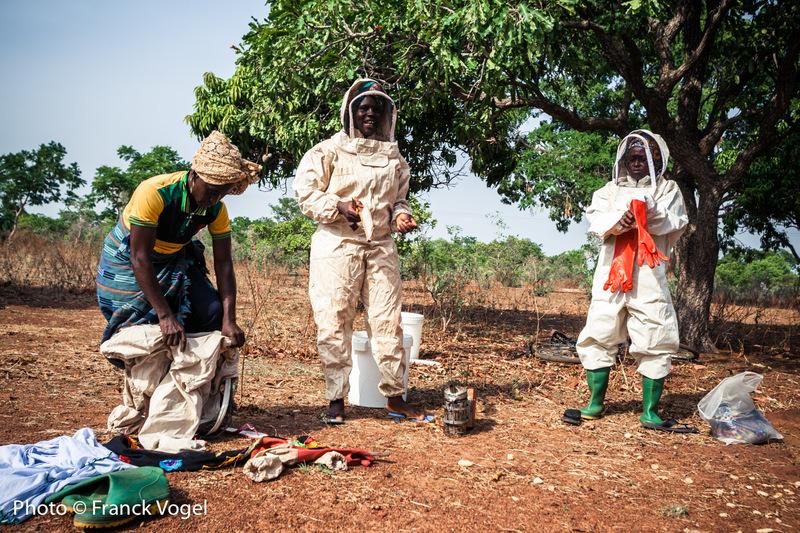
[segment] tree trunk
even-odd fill
[[[15,234],[17,227],[19,218],[24,209],[25,204],[23,202],[18,208],[15,212],[13,223],[11,231],[8,236],[6,242],[9,246]]]
[[[678,278],[678,284],[675,304],[678,317],[682,343],[700,352],[714,352],[716,348],[709,335],[709,321],[715,274],[719,251],[718,227],[719,203],[717,191],[704,192],[700,194],[695,208],[695,198],[685,197],[689,214],[689,225],[675,248],[676,263],[675,272]]]

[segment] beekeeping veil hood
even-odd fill
[[[355,81],[344,95],[340,115],[344,132],[351,138],[363,138],[362,134],[355,126],[354,121],[355,111],[362,98],[366,96],[371,96],[382,99],[384,103],[384,110],[376,130],[375,138],[380,141],[395,142],[395,128],[397,112],[394,102],[387,94],[379,83],[375,79],[363,78]]]
[[[659,135],[643,129],[639,129],[632,132],[622,139],[618,146],[616,157],[612,173],[612,179],[616,185],[632,184],[633,180],[628,174],[623,159],[628,149],[638,146],[644,148],[648,165],[650,194],[654,196],[659,181],[667,169],[669,157],[669,150],[663,138]],[[661,156],[660,161],[654,156],[653,143],[657,146]],[[648,179],[644,178],[641,182]]]

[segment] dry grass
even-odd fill
[[[457,296],[459,303],[445,319],[441,316],[441,303],[431,297],[431,292],[424,282],[412,280],[404,283],[404,307],[438,321],[441,337],[458,339],[471,327],[489,326],[521,311],[531,325],[528,336],[535,338],[555,325],[542,317],[558,316],[569,334],[577,334],[588,304],[584,291],[574,288],[571,280],[556,281],[554,290],[544,294],[534,285],[504,287],[496,282],[463,284]],[[258,260],[238,261],[236,267],[240,302],[253,310],[241,323],[248,337],[255,341],[244,355],[257,355],[268,349],[282,354],[310,357],[315,353],[313,317],[306,296],[307,272],[292,272],[264,257]],[[0,286],[10,287],[12,292],[27,293],[32,288],[57,300],[66,293],[93,292],[98,254],[102,244],[101,239],[77,241],[50,240],[33,233],[23,231],[8,245],[0,245]],[[712,309],[711,326],[714,340],[721,349],[742,354],[745,348],[770,354],[787,354],[800,343],[797,325],[800,321],[800,309],[738,304],[725,295],[717,295]],[[292,319],[288,321],[275,300],[292,300]]]
[[[88,241],[73,242],[58,240],[49,240],[33,233],[20,232],[11,244],[0,244],[0,284],[26,288],[40,288],[73,292],[94,290],[98,253],[102,242]]]

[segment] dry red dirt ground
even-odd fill
[[[149,530],[197,531],[307,530],[418,531],[794,531],[800,524],[799,495],[800,405],[797,312],[775,311],[748,330],[751,341],[731,351],[702,355],[698,363],[675,363],[662,410],[700,427],[702,434],[685,436],[656,433],[639,428],[640,382],[631,363],[616,366],[609,389],[607,417],[574,429],[559,422],[562,409],[581,405],[587,395],[580,366],[541,362],[524,353],[531,334],[556,327],[574,336],[580,329],[588,302],[576,292],[554,293],[535,302],[538,315],[520,292],[496,290],[483,307],[473,306],[444,333],[433,320],[426,321],[422,357],[439,361],[441,367],[413,366],[410,377],[410,398],[441,418],[442,390],[451,379],[476,386],[480,400],[477,429],[462,438],[445,437],[440,425],[394,424],[380,411],[351,407],[346,426],[329,428],[319,422],[324,387],[313,347],[314,326],[309,313],[303,278],[247,279],[240,282],[242,324],[251,332],[234,424],[251,423],[264,432],[286,436],[310,434],[322,443],[384,451],[391,455],[371,467],[330,474],[314,469],[293,469],[270,483],[254,484],[240,469],[168,474],[174,503],[207,503],[208,514],[184,520],[177,516],[153,518],[132,526]],[[5,289],[0,321],[0,444],[36,442],[89,426],[105,441],[105,418],[119,399],[120,374],[98,354],[97,343],[104,324],[90,293],[55,297],[51,292]],[[705,423],[696,415],[696,402],[723,378],[748,369],[765,375],[755,401],[785,438],[785,442],[761,446],[726,446],[710,437]],[[72,530],[69,517],[35,516],[17,530]],[[406,287],[407,307],[430,314],[430,303],[417,285]],[[215,452],[245,446],[248,440],[229,437],[210,443]],[[458,466],[462,458],[473,466]]]

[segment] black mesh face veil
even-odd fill
[[[647,158],[651,192],[654,195],[657,183],[666,171],[669,159],[669,148],[662,137],[647,130],[634,130],[620,141],[617,150],[616,157],[612,173],[612,182],[619,184],[622,177],[627,174],[625,167],[625,159],[628,151],[633,148],[640,148],[644,150]]]
[[[636,148],[640,148],[644,150],[648,148],[651,152],[653,161],[660,164],[662,161],[661,151],[659,146],[655,139],[647,133],[640,130],[637,130],[632,133],[642,136],[640,137],[631,137],[628,139],[625,151],[625,158],[631,149]]]

